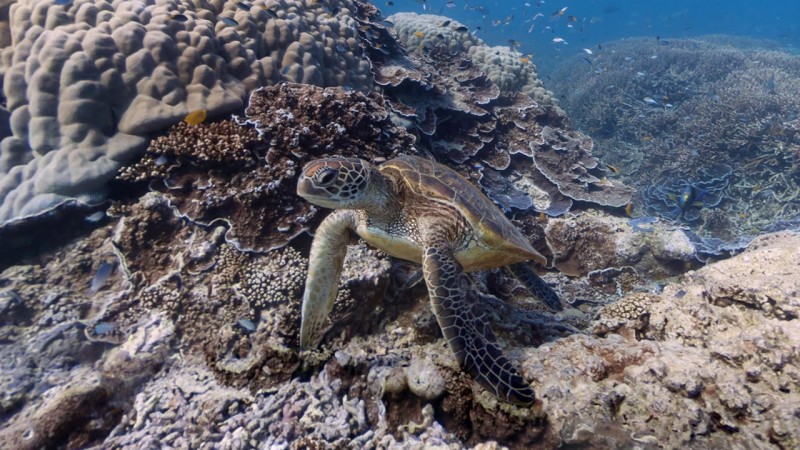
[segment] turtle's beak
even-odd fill
[[[307,201],[318,206],[334,209],[342,207],[341,202],[330,193],[327,189],[319,187],[315,184],[313,178],[307,176],[303,172],[298,181],[297,190],[297,194],[302,197]]]

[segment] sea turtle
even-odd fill
[[[304,167],[298,181],[297,194],[319,206],[336,209],[322,221],[315,234],[310,253],[308,276],[303,298],[300,343],[303,349],[316,348],[324,333],[326,320],[335,300],[350,229],[368,243],[395,257],[421,263],[433,310],[444,336],[461,366],[465,368],[485,387],[502,400],[518,404],[531,404],[535,393],[502,354],[487,320],[464,290],[461,273],[507,266],[531,291],[552,309],[561,310],[561,304],[555,292],[524,262],[532,260],[543,264],[546,260],[479,189],[450,168],[430,160],[413,156],[401,156],[377,166],[356,158],[329,158],[312,161]]]

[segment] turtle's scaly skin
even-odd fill
[[[462,272],[510,266],[515,275],[551,308],[561,310],[561,305],[556,294],[524,262],[532,259],[542,264],[546,259],[529,245],[527,240],[480,190],[451,169],[429,160],[405,155],[389,161],[377,168],[360,159],[332,158],[313,161],[304,168],[298,183],[298,194],[316,205],[338,209],[324,219],[317,231],[312,245],[303,304],[300,342],[303,348],[315,348],[324,333],[327,317],[333,307],[350,229],[367,242],[396,257],[421,263],[435,315],[445,337],[460,364],[500,399],[517,404],[531,404],[535,399],[533,391],[502,354],[487,320],[465,291]]]

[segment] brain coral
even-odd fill
[[[75,0],[61,6],[48,0],[21,0],[11,5],[7,21],[11,44],[2,49],[0,66],[11,134],[0,142],[0,225],[43,212],[72,199],[89,202],[102,196],[102,188],[123,164],[146,149],[148,133],[156,132],[182,119],[190,111],[205,108],[212,117],[243,109],[248,93],[259,86],[285,80],[321,85],[346,85],[362,90],[372,85],[368,61],[362,57],[355,18],[358,7],[352,0],[341,1],[334,10],[320,2],[293,0],[255,0],[251,2],[144,0]]]

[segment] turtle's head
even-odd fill
[[[361,209],[369,206],[372,202],[370,196],[370,183],[375,171],[369,163],[363,160],[354,158],[326,158],[312,161],[304,167],[298,181],[297,194],[312,203],[323,207],[337,209],[343,208],[350,209]]]

